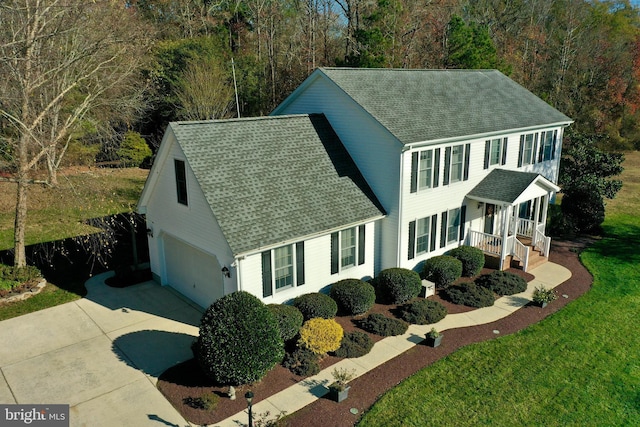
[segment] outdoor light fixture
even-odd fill
[[[225,277],[230,278],[231,275],[229,269],[225,266],[224,266],[221,271]]]
[[[151,228],[147,228],[146,231],[147,235],[152,238],[153,238],[153,229]]]
[[[252,402],[254,395],[252,391],[248,391],[245,395],[245,398],[248,404],[248,427],[253,427],[252,406]]]

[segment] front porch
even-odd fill
[[[478,202],[475,218],[470,218],[468,231],[465,237],[465,244],[482,249],[487,257],[496,259],[495,268],[502,270],[511,267],[521,267],[525,272],[548,260],[551,240],[545,233],[545,228],[550,198],[559,188],[539,174],[495,169],[467,195],[467,199]]]

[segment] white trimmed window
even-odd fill
[[[433,150],[426,150],[420,152],[419,160],[418,183],[418,189],[420,190],[432,187],[433,167]]]
[[[450,182],[452,183],[461,181],[463,176],[464,154],[464,146],[462,145],[452,146],[451,155],[450,178]]]
[[[546,161],[554,159],[554,150],[555,132],[549,131],[542,133],[541,142],[541,146],[540,161]]]
[[[525,165],[535,164],[536,159],[536,155],[538,144],[538,134],[536,133],[521,135],[520,144],[518,163],[518,167]]]
[[[364,224],[359,226],[350,228],[337,232],[331,233],[331,274],[335,274],[343,270],[364,264],[365,260],[365,246],[366,228]]]
[[[431,216],[426,218],[418,219],[416,222],[416,255],[420,255],[429,251],[430,238],[431,224]]]
[[[356,265],[356,248],[357,250],[356,240],[357,228],[349,228],[351,229],[344,230],[340,232],[340,242],[341,264],[340,262],[341,269],[352,267]]]
[[[459,240],[460,224],[460,208],[450,210],[448,213],[447,232],[447,244],[455,242]]]
[[[287,245],[262,252],[262,275],[263,297],[271,296],[276,292],[294,287],[303,285],[305,281],[304,254],[304,242],[298,242],[298,243]]]
[[[285,288],[293,286],[294,280],[294,274],[293,251],[292,245],[281,247],[273,250],[274,266],[274,279],[276,291]]]

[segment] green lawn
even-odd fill
[[[609,202],[604,237],[581,254],[582,261],[594,276],[593,290],[540,323],[513,335],[467,347],[424,369],[384,395],[362,418],[359,426],[463,426],[492,425],[561,426],[640,425],[640,339],[638,335],[638,308],[640,304],[640,216],[629,214],[640,210],[640,153],[627,154],[626,170],[623,176],[625,186],[616,200]]]

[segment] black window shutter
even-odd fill
[[[547,132],[542,132],[540,141],[541,143],[541,149],[539,153],[538,154],[538,162],[542,162],[543,161],[544,149],[544,143],[546,135]]]
[[[461,206],[460,217],[460,226],[459,230],[460,230],[459,240],[463,240],[465,236],[465,231],[466,211],[466,205]]]
[[[452,148],[450,147],[446,147],[445,150],[445,161],[444,170],[443,185],[448,185],[450,179],[449,175],[450,171],[451,153]]]
[[[305,281],[304,257],[304,242],[297,242],[296,245],[296,286],[304,285]]]
[[[338,273],[339,267],[339,232],[335,232],[331,234],[331,274],[335,274]]]
[[[489,165],[490,155],[490,149],[491,141],[489,140],[488,139],[485,143],[485,150],[484,165],[484,169],[488,169]]]
[[[520,139],[520,143],[518,159],[518,167],[521,167],[523,163],[523,162],[524,147],[525,135],[521,135]]]
[[[447,240],[447,218],[448,212],[446,211],[441,214],[441,230],[440,247],[442,248],[446,246]]]
[[[434,172],[433,181],[433,186],[434,188],[439,186],[439,178],[440,158],[441,150],[442,149],[438,148],[434,150],[434,164],[433,168]]]
[[[469,143],[465,145],[464,152],[464,165],[463,180],[465,181],[469,179],[469,173],[470,153],[470,145]]]
[[[365,260],[365,229],[366,229],[365,225],[360,225],[358,231],[358,265],[360,265],[364,264]]]
[[[408,259],[410,260],[414,258],[415,256],[415,241],[416,225],[416,221],[412,221],[410,222],[409,223],[409,231],[408,252]]]
[[[436,250],[436,243],[437,223],[437,214],[434,214],[431,218],[431,224],[430,247],[430,251],[432,251]]]
[[[507,148],[508,142],[508,138],[505,137],[503,141],[502,152],[501,165],[505,165],[506,163]]]
[[[552,160],[556,159],[555,158],[555,154],[557,146],[557,130],[554,131],[553,143],[551,157]]]
[[[272,295],[272,287],[271,264],[271,251],[262,252],[262,271],[263,293],[263,297],[267,297]]]
[[[413,152],[412,154],[411,173],[411,187],[410,192],[413,193],[417,192],[418,176],[418,157],[419,153],[417,152]]]

